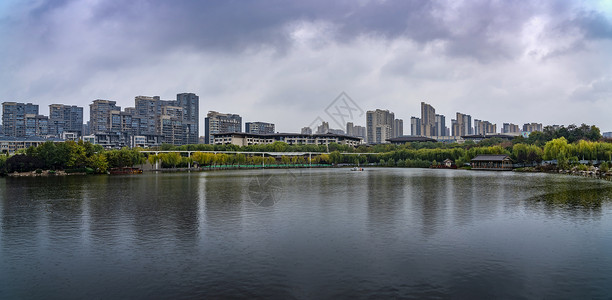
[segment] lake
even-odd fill
[[[520,298],[582,299],[612,297],[612,183],[608,181],[554,174],[418,169],[370,168],[363,172],[353,172],[347,169],[252,170],[107,176],[74,176],[39,178],[0,178],[0,299],[37,299],[198,298],[277,298],[284,299],[375,298],[461,298],[465,299]]]

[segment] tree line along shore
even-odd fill
[[[113,150],[105,150],[100,146],[81,141],[47,142],[37,147],[31,147],[12,156],[0,155],[0,174],[6,175],[16,172],[31,172],[41,174],[60,174],[81,173],[104,174],[113,168],[129,167],[146,164],[156,165],[163,169],[187,168],[204,169],[250,167],[262,167],[323,166],[344,164],[426,168],[436,165],[447,159],[453,160],[457,166],[463,166],[476,156],[482,154],[508,154],[515,164],[534,167],[534,169],[557,170],[588,169],[590,164],[596,164],[601,172],[609,172],[612,160],[612,140],[602,139],[598,127],[583,125],[579,127],[571,125],[557,129],[546,128],[543,132],[532,132],[528,138],[518,137],[510,141],[492,138],[476,143],[469,141],[461,144],[455,143],[414,142],[401,145],[386,144],[370,145],[362,145],[356,148],[333,143],[329,145],[289,145],[280,141],[270,144],[239,147],[235,145],[209,145],[203,144],[176,146],[165,144],[157,148],[145,150],[174,151],[195,151],[188,157],[186,153],[172,152],[154,154],[141,152],[140,148]],[[283,152],[311,152],[313,155],[295,156],[284,155],[274,156],[264,156],[246,153],[214,153],[197,151]],[[554,163],[542,166],[543,160]]]

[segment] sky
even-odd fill
[[[420,102],[425,101],[446,117],[447,127],[457,112],[469,114],[474,118],[496,123],[499,131],[503,123],[582,124],[597,125],[604,132],[612,129],[612,0],[568,1],[460,1],[381,1],[356,0],[346,1],[262,1],[70,0],[1,0],[0,5],[0,101],[32,102],[40,105],[40,113],[48,115],[48,104],[57,103],[84,106],[84,120],[89,120],[89,104],[96,99],[114,100],[122,107],[134,106],[134,96],[159,96],[163,99],[175,99],[177,93],[192,92],[200,96],[200,129],[203,136],[203,121],[208,110],[241,114],[243,122],[258,121],[275,123],[279,132],[298,132],[303,127],[325,119],[332,128],[341,128],[346,120],[365,126],[365,110],[388,109],[404,121],[404,134],[410,134],[410,116],[420,116]]]

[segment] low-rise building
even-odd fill
[[[472,170],[490,170],[503,171],[512,170],[513,166],[513,162],[509,156],[504,154],[498,155],[479,155],[475,157],[471,160],[471,164]]]
[[[244,146],[262,144],[270,144],[279,141],[284,142],[290,145],[298,144],[313,145],[327,145],[331,143],[336,143],[356,147],[361,144],[362,138],[345,135],[326,133],[328,134],[312,134],[290,133],[260,134],[254,134],[235,132],[228,133],[223,133],[213,134],[214,138],[213,137],[214,144],[233,144],[239,146]]]
[[[11,155],[15,153],[20,150],[24,150],[32,146],[36,147],[41,145],[47,141],[59,142],[63,142],[65,140],[57,139],[49,139],[41,137],[20,137],[4,136],[0,136],[0,154],[7,154]]]

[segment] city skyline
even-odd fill
[[[282,131],[297,132],[321,115],[337,95],[344,91],[364,110],[380,108],[388,109],[404,120],[417,115],[419,102],[432,103],[446,119],[448,128],[455,112],[463,112],[501,127],[503,123],[523,124],[536,121],[546,124],[595,124],[603,131],[611,131],[612,70],[606,62],[612,61],[612,5],[605,1],[529,2],[519,4],[495,1],[467,2],[417,2],[391,1],[280,3],[185,2],[169,4],[162,1],[135,2],[43,1],[9,1],[0,3],[0,39],[6,42],[1,49],[0,102],[34,102],[43,107],[56,103],[85,107],[95,99],[110,99],[122,107],[129,107],[135,95],[158,95],[163,99],[170,99],[178,92],[191,92],[200,95],[200,117],[212,110],[243,115],[246,121],[270,120]],[[363,119],[353,119],[354,125],[365,125]],[[204,133],[204,123],[200,120],[199,131]],[[85,110],[83,118],[89,120],[89,111]]]

